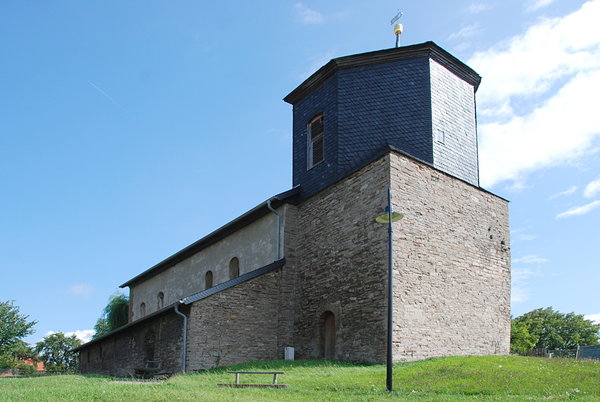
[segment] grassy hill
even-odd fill
[[[278,361],[249,363],[200,373],[176,376],[164,382],[143,382],[99,376],[79,375],[60,375],[25,378],[0,378],[0,400],[78,400],[161,400],[246,401],[251,400],[304,401],[329,400],[336,401],[402,399],[429,400],[455,400],[472,399],[495,400],[522,400],[567,399],[600,400],[600,362],[534,358],[511,356],[487,356],[483,357],[454,357],[430,359],[422,361],[396,364],[394,368],[394,391],[390,396],[385,389],[385,365],[364,366],[346,362],[314,361]],[[218,383],[233,383],[233,375],[225,373],[226,369],[245,370],[281,370],[286,372],[278,382],[289,384],[287,389],[240,389],[217,387]],[[241,382],[270,382],[271,376],[241,376]]]

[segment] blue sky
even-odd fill
[[[546,305],[600,319],[598,226],[600,222],[600,101],[600,35],[597,31],[600,1],[532,0],[421,2],[330,0],[326,2],[306,1],[207,2],[189,1],[4,1],[0,2],[0,206],[0,300],[15,300],[22,312],[39,321],[28,341],[37,341],[50,331],[76,332],[91,329],[110,296],[120,284],[291,185],[291,107],[281,99],[330,58],[392,47],[395,41],[388,21],[401,9],[405,28],[400,44],[413,44],[432,40],[474,68],[484,78],[477,96],[482,186],[510,200],[513,270],[513,316]]]

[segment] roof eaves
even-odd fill
[[[282,267],[285,265],[285,257],[272,263],[239,276],[226,282],[224,282],[213,287],[189,296],[181,300],[181,303],[187,305],[217,293],[241,283],[245,282],[269,272]]]
[[[270,212],[267,205],[270,200],[274,209],[285,203],[295,204],[300,190],[299,184],[291,189],[278,194],[270,198],[243,214],[202,238],[141,273],[119,286],[122,288],[133,285],[153,276],[186,259],[207,247],[226,237],[230,234],[246,226]]]
[[[255,278],[282,267],[285,265],[286,260],[284,258],[267,265],[239,276],[239,277],[217,285],[209,289],[199,292],[193,294],[167,306],[159,310],[127,324],[114,330],[107,334],[92,340],[78,347],[71,350],[71,352],[77,352],[83,349],[125,330],[174,309],[175,305],[180,304],[188,305],[195,302],[232,287]]]
[[[423,57],[429,57],[437,61],[475,87],[475,92],[479,85],[481,78],[473,69],[433,42],[429,41],[420,44],[380,50],[335,58],[331,60],[313,74],[285,97],[284,101],[291,104],[295,104],[302,99],[316,87],[339,70],[363,66],[379,64]]]
[[[134,321],[128,323],[98,338],[89,341],[76,348],[72,349],[71,352],[77,352],[84,348],[92,345],[100,341],[110,337],[114,335],[127,329],[142,323],[152,318],[165,313],[173,309],[175,305],[180,302],[175,302],[163,308]]]

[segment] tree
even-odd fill
[[[44,364],[47,371],[62,372],[72,370],[78,369],[78,358],[76,354],[71,352],[71,350],[81,345],[81,341],[74,335],[67,337],[63,332],[58,332],[47,336],[41,341],[36,344],[36,350]]]
[[[546,348],[554,350],[559,349],[573,349],[581,345],[597,345],[599,340],[600,324],[595,324],[590,320],[586,320],[583,315],[579,315],[572,312],[567,314],[563,314],[550,308],[542,308],[531,311],[513,320],[513,328],[517,331],[515,339],[522,339],[523,325],[530,335],[537,337],[536,341],[532,348]],[[522,332],[519,336],[517,332]]]
[[[37,322],[35,321],[28,321],[29,316],[20,314],[18,306],[15,306],[13,301],[7,301],[5,302],[0,302],[0,368],[12,368],[17,365],[19,357],[26,357],[35,356],[27,344],[20,339],[34,332],[32,328]]]
[[[22,338],[34,332],[32,328],[38,321],[27,321],[30,316],[19,314],[19,306],[15,306],[13,301],[7,301],[5,302],[0,302],[0,354],[8,352],[9,348],[16,343]]]
[[[110,297],[107,305],[104,309],[101,317],[97,321],[94,327],[95,332],[93,339],[98,338],[128,323],[129,311],[129,298],[121,293],[116,293]]]
[[[525,323],[512,320],[511,323],[511,345],[510,349],[511,353],[518,354],[523,354],[528,351],[533,349],[538,340],[538,336],[534,335],[529,332],[529,326]]]

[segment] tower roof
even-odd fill
[[[424,57],[428,57],[436,61],[465,81],[474,86],[476,91],[482,78],[476,72],[464,63],[436,44],[430,41],[419,44],[375,51],[336,58],[331,60],[312,75],[284,98],[284,101],[289,103],[294,104],[301,100],[315,88],[336,72],[340,70],[363,66],[372,65]]]

